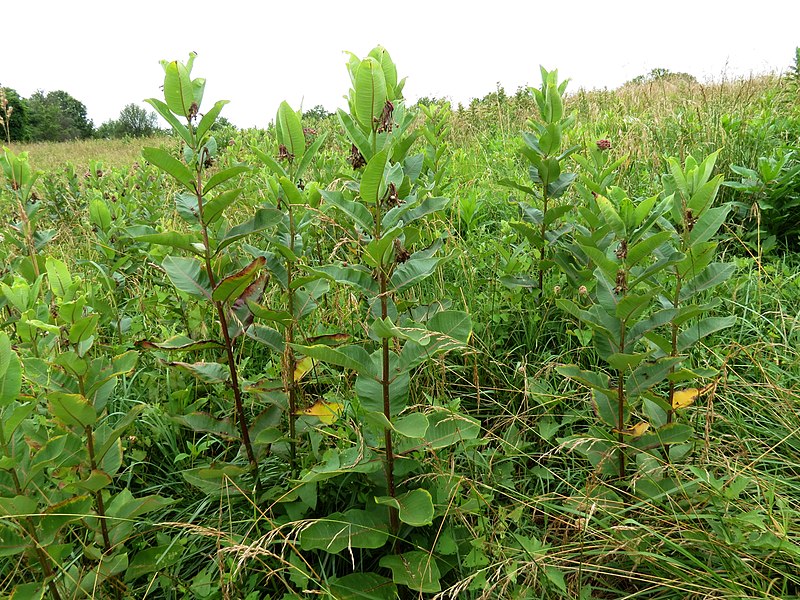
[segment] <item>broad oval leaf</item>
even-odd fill
[[[200,262],[192,258],[166,256],[162,262],[162,267],[167,274],[170,280],[176,288],[194,297],[211,299],[211,295],[210,282],[207,273],[203,270]]]
[[[277,130],[279,134],[279,143],[284,145],[291,156],[297,161],[301,160],[305,151],[305,137],[300,119],[297,114],[289,105],[285,100],[279,106],[277,117]]]
[[[368,130],[374,130],[387,100],[387,93],[385,75],[380,63],[372,57],[367,57],[360,63],[356,72],[355,83],[355,105],[356,117],[360,124]]]

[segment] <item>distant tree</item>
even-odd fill
[[[109,139],[117,137],[117,129],[118,125],[117,120],[111,119],[101,124],[98,128],[96,128],[94,133],[94,137],[100,139]]]
[[[219,116],[211,128],[211,131],[217,132],[224,131],[234,131],[238,128],[229,120],[223,116]]]
[[[0,86],[0,105],[5,98],[5,105],[0,107],[0,117],[3,121],[0,127],[4,141],[6,137],[6,128],[11,141],[28,141],[30,133],[29,127],[28,104],[14,89]]]
[[[35,141],[64,141],[74,139],[84,139],[92,136],[94,127],[92,121],[88,119],[85,105],[62,90],[53,91],[46,94],[38,89],[28,101],[30,128],[30,138]]]
[[[115,137],[144,137],[152,135],[157,129],[157,119],[156,114],[132,103],[125,106],[122,110],[116,122],[116,133]]]
[[[635,77],[628,82],[628,84],[642,84],[651,83],[657,81],[684,81],[690,83],[697,83],[696,78],[690,74],[681,72],[674,72],[661,67],[652,69],[649,73]]]
[[[302,120],[322,120],[328,118],[334,114],[327,111],[323,105],[317,105],[312,108],[302,113]]]

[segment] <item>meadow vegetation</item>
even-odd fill
[[[541,68],[541,83],[512,95],[500,89],[462,108],[432,99],[411,106],[403,98],[405,81],[386,50],[378,46],[366,56],[349,55],[348,110],[300,112],[284,102],[267,130],[236,130],[222,121],[225,101],[207,100],[195,60],[163,62],[164,97],[148,100],[171,132],[151,138],[12,145],[1,154],[0,312],[0,597],[15,598],[295,599],[787,598],[800,596],[800,228],[799,81],[790,74],[708,83],[657,71],[613,91],[571,91],[559,72]]]

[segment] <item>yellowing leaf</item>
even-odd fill
[[[337,420],[344,410],[344,405],[336,402],[328,402],[320,400],[316,402],[311,406],[297,413],[304,416],[312,416],[316,417],[324,424],[331,424]]]
[[[309,356],[307,356],[296,362],[295,366],[294,377],[294,382],[300,381],[307,373],[313,369],[316,363],[314,359]]]
[[[640,422],[640,423],[622,430],[613,429],[613,432],[617,434],[621,433],[622,435],[636,438],[641,436],[650,428],[650,424],[647,422]]]
[[[710,390],[713,384],[710,384],[702,388],[690,388],[682,390],[676,390],[673,394],[672,405],[672,409],[675,410],[681,409],[692,405],[700,395]]]

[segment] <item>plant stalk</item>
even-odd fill
[[[224,341],[225,349],[231,380],[231,386],[233,391],[236,417],[239,424],[240,433],[250,466],[251,474],[254,480],[256,495],[260,497],[262,490],[258,461],[253,450],[243,403],[234,354],[232,341],[228,329],[228,325],[224,307],[222,302],[212,300],[217,312]],[[211,254],[207,228],[203,215],[203,198],[202,165],[197,168],[196,195],[204,247],[205,267],[212,289],[217,285],[211,263]]]

